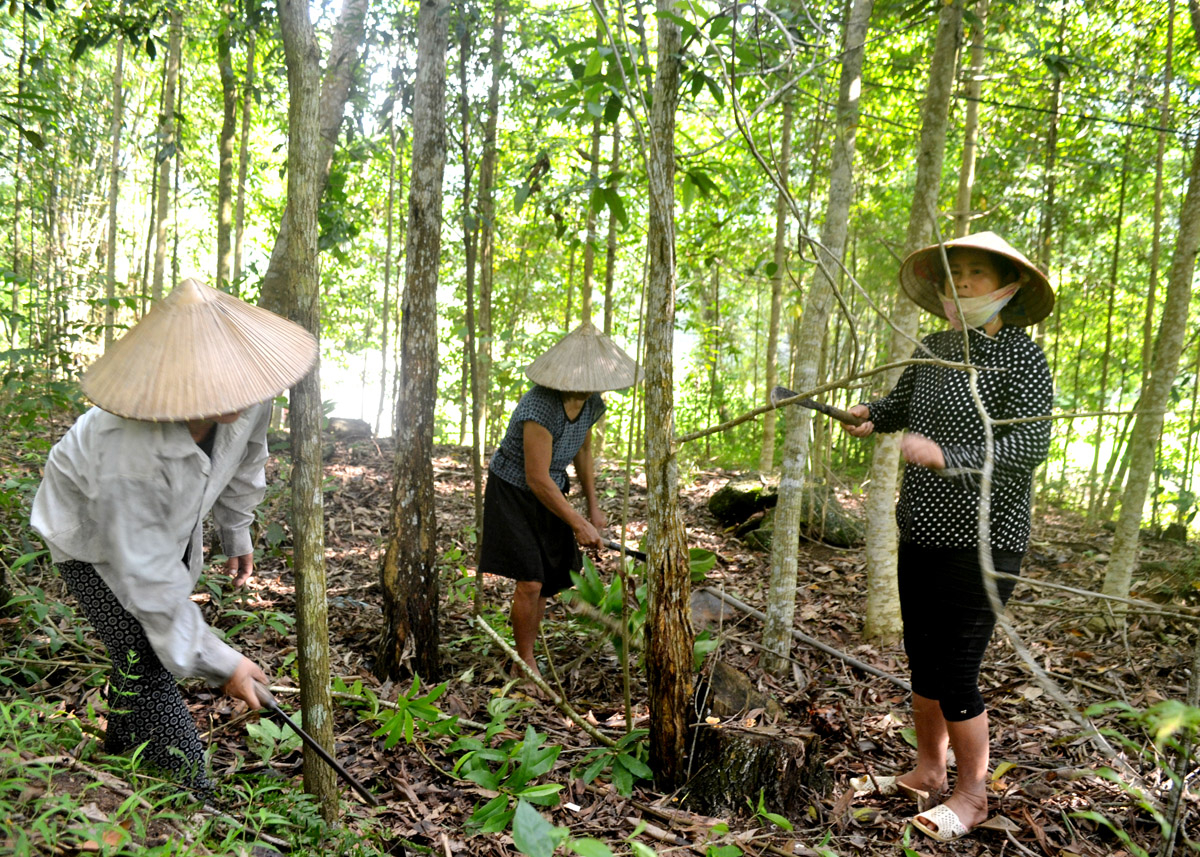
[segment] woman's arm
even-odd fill
[[[576,511],[550,476],[550,465],[553,449],[553,439],[548,429],[536,422],[527,420],[523,425],[523,441],[526,481],[536,498],[548,509],[572,528],[577,541],[582,547],[602,548],[602,542],[595,526]]]

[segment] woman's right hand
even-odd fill
[[[859,438],[868,437],[874,430],[874,424],[869,420],[870,414],[869,408],[865,405],[861,404],[856,404],[848,410],[848,413],[859,418],[865,420],[859,426],[853,426],[843,423],[842,427],[849,435]]]
[[[255,693],[255,681],[261,682],[265,687],[271,683],[263,671],[254,662],[243,656],[234,673],[223,686],[224,692],[234,698],[244,700],[253,711],[265,707]]]
[[[578,519],[573,526],[574,535],[580,547],[598,549],[603,548],[603,542],[598,530],[591,522],[582,516],[578,516]]]

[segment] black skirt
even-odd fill
[[[541,596],[550,597],[572,586],[570,571],[580,571],[582,559],[572,528],[543,505],[531,491],[514,486],[498,476],[489,474],[485,490],[484,527],[479,570],[484,573],[502,576],[519,581],[537,581],[542,583]]]

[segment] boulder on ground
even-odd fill
[[[825,485],[816,485],[806,490],[802,501],[801,512],[801,534],[810,539],[841,547],[848,547],[860,543],[865,532],[862,523],[848,514],[832,491]],[[753,547],[768,551],[772,544],[775,510],[770,508],[764,516],[760,525],[743,536],[744,540]]]
[[[758,473],[749,473],[733,478],[709,498],[708,509],[723,526],[732,526],[744,522],[755,513],[774,506],[778,499],[776,485],[767,483]]]
[[[329,417],[327,424],[327,430],[330,436],[339,440],[349,440],[371,438],[373,434],[370,424],[363,420],[337,417]]]

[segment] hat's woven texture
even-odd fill
[[[80,383],[85,394],[100,408],[127,418],[154,421],[172,421],[209,417],[236,412],[275,396],[306,375],[318,359],[315,338],[297,324],[189,278],[178,285],[86,371]]]
[[[633,385],[640,377],[635,361],[590,322],[585,322],[558,342],[526,367],[525,373],[528,378],[541,386],[561,391],[576,392],[597,392],[624,389]]]
[[[1010,260],[1025,272],[1025,281],[1013,299],[1002,311],[1001,316],[1006,323],[1018,326],[1028,326],[1037,323],[1049,315],[1055,303],[1055,296],[1046,276],[1019,251],[994,232],[980,233],[945,241],[945,248],[972,248],[995,253]],[[943,281],[944,268],[938,244],[934,244],[911,253],[902,263],[899,275],[901,286],[909,298],[928,311],[945,319],[941,285]]]

